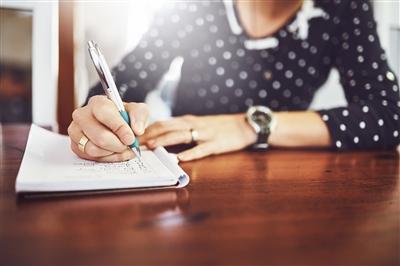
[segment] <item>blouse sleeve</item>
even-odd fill
[[[340,79],[349,106],[325,110],[320,110],[319,113],[329,129],[334,146],[339,150],[354,149],[360,149],[395,148],[400,142],[399,132],[400,128],[400,102],[398,82],[394,74],[389,67],[385,53],[382,48],[377,34],[376,23],[373,17],[372,7],[368,0],[361,0],[357,1],[349,1],[349,6],[345,8],[341,17],[334,18],[338,25],[332,40],[335,52],[335,62],[340,74]]]
[[[167,70],[171,62],[179,51],[179,45],[174,40],[178,39],[177,33],[181,31],[179,22],[180,18],[178,13],[174,13],[173,9],[170,7],[168,11],[162,10],[165,13],[160,13],[156,15],[154,20],[148,30],[143,36],[134,50],[127,54],[112,70],[112,74],[123,101],[128,101],[143,102],[148,92],[155,88],[162,76]],[[98,83],[90,89],[85,105],[86,105],[90,97],[95,95],[104,94],[101,84]]]

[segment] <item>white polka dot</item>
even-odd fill
[[[205,97],[207,93],[207,92],[204,88],[200,88],[198,91],[198,95],[201,97]]]
[[[398,119],[399,121],[399,115],[398,114],[394,114],[393,117],[393,119],[397,121]]]
[[[242,57],[245,55],[245,51],[241,48],[239,48],[236,52],[237,56]]]
[[[208,63],[211,65],[215,65],[217,61],[215,57],[211,57],[208,59]]]
[[[225,51],[223,54],[223,58],[227,60],[231,59],[231,53],[229,51]]]
[[[136,88],[138,84],[136,80],[131,80],[129,83],[129,87]]]
[[[296,56],[295,52],[291,51],[288,53],[288,58],[292,60],[293,60],[297,57]]]
[[[221,104],[227,104],[229,101],[228,97],[226,96],[222,96],[220,99]]]
[[[161,55],[162,58],[165,59],[169,58],[170,55],[168,51],[163,51]]]
[[[126,67],[126,65],[122,63],[120,63],[119,65],[118,63],[117,69],[118,67],[118,71],[122,72],[125,71]]]
[[[340,129],[341,131],[345,131],[346,130],[346,126],[344,124],[340,124]]]
[[[357,137],[353,137],[355,138],[353,140],[355,144],[359,143],[359,137],[355,136]]]
[[[281,86],[280,82],[279,81],[275,81],[272,83],[272,87],[275,89],[279,89]]]
[[[243,94],[243,90],[239,88],[235,89],[234,93],[237,97],[241,97]]]
[[[314,75],[316,73],[316,69],[312,66],[310,66],[310,68],[309,66],[307,70],[310,75]]]
[[[342,115],[345,117],[347,117],[349,115],[349,111],[345,109],[345,110],[342,111]]]
[[[329,116],[325,114],[322,116],[322,120],[324,121],[328,121],[329,120]]]
[[[379,137],[376,133],[373,137],[373,139],[376,143],[379,139]]]
[[[220,75],[224,75],[225,71],[226,70],[222,67],[218,67],[216,70],[217,75],[222,76]]]
[[[337,148],[341,148],[342,144],[341,141],[337,140],[339,141],[336,141],[336,146]]]
[[[291,91],[289,89],[285,89],[283,92],[283,96],[286,98],[289,98],[291,95]]]
[[[197,18],[195,22],[197,24],[195,25],[202,26],[204,23],[204,19],[202,18]]]
[[[304,67],[306,65],[306,61],[303,59],[299,59],[298,64],[300,67]]]
[[[228,79],[225,81],[225,85],[228,87],[231,87],[235,84],[234,83],[233,79]]]
[[[398,137],[399,135],[399,133],[396,129],[393,133],[394,138],[395,137]]]
[[[286,72],[285,70],[285,77],[289,79],[293,77],[293,72],[291,70],[287,70]]]
[[[213,94],[214,92],[214,94],[219,92],[219,86],[214,84],[214,85],[211,86],[210,89]]]
[[[147,72],[142,70],[142,71],[139,72],[139,76],[142,80],[143,79],[147,78],[148,74],[147,76]]]
[[[302,79],[301,78],[297,78],[295,82],[296,86],[300,87],[304,84]]]
[[[139,69],[142,68],[142,63],[138,61],[136,63],[135,61],[134,67],[135,69]]]
[[[282,62],[278,62],[275,64],[275,68],[278,70],[282,70],[284,66],[283,66]]]
[[[190,54],[193,58],[197,58],[199,55],[199,51],[196,49],[194,49],[190,51]]]
[[[363,121],[362,120],[359,124],[359,126],[361,129],[365,129],[366,125],[367,124]]]
[[[378,125],[381,126],[385,125],[384,124],[384,123],[383,119],[379,119],[378,121]]]
[[[313,54],[315,54],[319,51],[318,50],[315,46],[311,46],[310,48],[310,52]]]
[[[218,31],[218,27],[216,25],[212,25],[209,27],[209,31],[212,33],[217,33]]]
[[[249,87],[253,89],[255,89],[257,86],[257,82],[253,80],[252,79],[249,83]]]
[[[362,109],[363,112],[366,113],[369,111],[369,107],[367,106],[363,106]]]
[[[374,42],[375,40],[375,38],[371,33],[368,37],[369,42]]]
[[[139,43],[139,47],[144,48],[146,48],[148,45],[147,41],[143,40]]]
[[[154,43],[156,47],[162,47],[164,43],[163,40],[159,39],[157,39]]]
[[[171,42],[171,46],[176,49],[180,47],[180,42],[178,40],[174,40]]]
[[[260,64],[257,63],[253,65],[253,70],[257,72],[261,71],[262,68]]]
[[[267,91],[263,89],[261,90],[260,90],[258,94],[260,98],[265,98],[267,95]]]
[[[216,46],[220,48],[222,48],[224,45],[224,41],[220,39],[219,38],[216,42]]]
[[[248,76],[247,72],[243,71],[242,70],[239,74],[240,79],[244,79],[243,80],[247,78]]]
[[[394,81],[395,80],[395,76],[392,72],[388,71],[386,74],[387,79],[391,81]]]
[[[252,106],[253,104],[253,99],[249,98],[248,97],[245,101],[245,105],[248,106]]]

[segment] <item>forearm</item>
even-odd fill
[[[310,111],[303,111],[301,112],[278,112],[274,113],[277,120],[277,125],[269,137],[269,144],[273,147],[331,147],[331,138],[327,127],[321,118],[318,113]]]

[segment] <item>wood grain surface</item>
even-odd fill
[[[104,195],[27,199],[17,198],[14,187],[16,177],[23,154],[29,129],[27,125],[3,126],[1,130],[0,164],[0,265],[220,265],[400,265],[400,210],[399,154],[395,151],[342,152],[295,150],[259,152],[244,151],[220,156],[215,156],[181,165],[192,178],[188,188],[177,190],[120,193]]]

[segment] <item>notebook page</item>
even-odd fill
[[[108,189],[174,185],[177,181],[177,177],[160,161],[153,151],[145,150],[142,154],[142,160],[136,159],[127,162],[113,163],[99,163],[81,159],[76,156],[70,149],[70,145],[69,138],[43,129],[32,124],[24,156],[17,179],[16,186],[17,192],[24,191],[70,191],[100,189]]]

